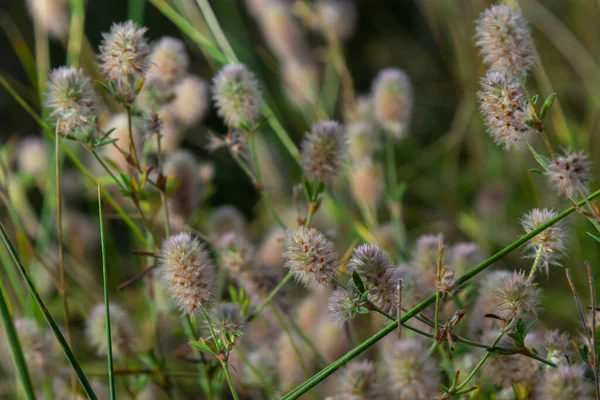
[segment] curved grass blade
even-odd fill
[[[112,400],[116,399],[114,376],[114,370],[112,352],[112,340],[110,318],[109,295],[108,290],[106,257],[104,237],[101,191],[100,184],[97,188],[98,205],[99,209],[98,213],[99,217],[100,232],[103,278],[103,285],[105,309],[107,344],[108,374],[109,381],[110,399]]]
[[[17,336],[12,318],[10,314],[4,293],[4,287],[0,281],[0,318],[9,346],[10,350],[17,373],[24,390],[26,398],[30,400],[35,400],[35,395],[21,346]]]
[[[0,221],[0,236],[10,255],[15,265],[21,274],[27,286],[37,305],[61,346],[66,357],[73,369],[85,392],[89,399],[98,400],[88,380],[54,319],[42,300],[34,286],[32,281],[24,267],[13,245],[8,236],[3,224]]]

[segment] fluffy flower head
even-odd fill
[[[344,165],[348,151],[347,140],[342,126],[338,123],[334,121],[323,121],[314,125],[310,133],[306,134],[302,146],[302,164],[306,177],[313,182],[322,182],[326,184],[331,184],[337,177],[340,173]]]
[[[592,178],[589,169],[590,163],[587,161],[588,155],[582,152],[578,153],[567,150],[565,154],[551,161],[548,167],[547,177],[550,181],[560,193],[565,193],[568,197],[572,197],[580,195],[587,195],[588,191],[588,183]]]
[[[111,338],[112,347],[115,354],[120,356],[132,350],[135,344],[134,342],[136,337],[135,331],[128,313],[122,308],[115,303],[109,304],[110,310]],[[86,335],[90,343],[96,350],[99,356],[106,356],[108,346],[107,339],[106,322],[105,303],[99,303],[92,309],[86,322]]]
[[[480,108],[490,135],[498,145],[502,145],[507,150],[514,148],[519,149],[533,131],[532,127],[528,123],[530,119],[529,108],[524,92],[516,78],[496,71],[490,71],[481,80],[481,90],[478,94],[480,101]]]
[[[393,347],[387,351],[384,356],[390,375],[393,393],[401,399],[428,400],[436,396],[439,392],[441,381],[440,371],[436,360],[428,356],[427,351],[421,343],[414,339],[404,339],[395,342]]]
[[[374,104],[374,110],[376,119],[398,139],[404,136],[411,117],[413,105],[413,90],[412,85],[408,76],[404,71],[397,69],[389,68],[379,72],[373,84],[372,93]]]
[[[385,386],[378,381],[375,364],[369,361],[352,361],[340,371],[340,375],[336,389],[336,396],[332,399],[339,400],[359,400],[364,399],[379,400],[385,398]]]
[[[357,272],[364,282],[369,292],[368,299],[388,313],[394,313],[397,302],[396,286],[398,282],[394,278],[394,266],[389,254],[378,246],[371,244],[364,244],[355,249],[352,257],[347,264],[348,270],[352,272]]]
[[[528,279],[524,271],[515,272],[501,278],[495,291],[498,302],[497,307],[501,316],[505,318],[525,318],[532,319],[536,318],[540,302],[541,291],[534,282]]]
[[[241,128],[243,124],[248,124],[250,128],[258,120],[262,103],[262,95],[259,88],[258,82],[254,74],[244,64],[229,64],[221,69],[215,77],[213,81],[213,97],[218,109],[218,114],[223,117],[228,126],[235,128]]]
[[[154,44],[149,57],[149,69],[150,73],[155,73],[163,79],[167,83],[172,85],[184,76],[189,64],[189,58],[184,44],[181,40],[168,36],[162,38]]]
[[[286,238],[284,248],[285,266],[294,272],[296,279],[308,287],[329,284],[338,275],[339,261],[338,255],[334,248],[333,243],[326,238],[322,233],[313,229],[303,226],[286,232]]]
[[[204,245],[199,240],[188,233],[182,233],[171,236],[162,243],[160,266],[163,278],[168,286],[170,295],[177,303],[184,314],[194,315],[200,313],[202,307],[207,307],[212,301],[215,295],[214,291],[215,277],[214,266]]]
[[[91,80],[83,72],[72,67],[59,67],[51,72],[48,84],[48,92],[46,104],[51,111],[51,116],[56,119],[59,129],[59,133],[66,135],[72,135],[83,139],[89,131],[90,128],[95,131],[95,119],[100,107],[100,100],[95,91]]]
[[[535,65],[535,50],[531,33],[526,20],[518,10],[505,5],[496,5],[487,9],[477,22],[475,40],[485,63],[495,70],[504,72],[512,75],[517,74],[523,76]]]
[[[557,259],[565,249],[566,233],[566,228],[561,220],[543,231],[530,240],[527,244],[528,253],[526,257],[534,259],[540,257],[541,266],[547,269],[551,265],[558,265]],[[535,208],[521,218],[521,223],[526,234],[531,232],[558,215],[552,210]]]

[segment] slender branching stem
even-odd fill
[[[540,243],[538,247],[538,248],[535,259],[529,274],[528,278],[530,281],[534,279],[536,273],[541,260],[541,257],[543,253],[544,247],[544,243]]]
[[[379,341],[390,333],[397,330],[397,326],[399,322],[403,323],[415,316],[430,305],[435,302],[435,293],[404,314],[401,319],[393,322],[363,342],[343,356],[294,389],[282,398],[285,400],[291,400],[296,399],[339,369],[348,362],[353,359]],[[537,235],[566,217],[575,211],[575,206],[572,206],[567,209],[509,245],[478,265],[467,272],[457,279],[457,285],[459,286],[465,283]],[[600,196],[600,190],[595,191],[586,199],[591,200]],[[576,205],[585,204],[585,200],[583,200]]]
[[[460,391],[462,389],[470,382],[485,363],[492,353],[487,351],[464,381],[456,388],[456,391]],[[503,329],[497,336],[493,342],[490,347],[495,347],[504,335],[507,329]]]
[[[211,400],[215,398],[214,390],[213,389],[212,384],[209,378],[207,365],[203,362],[198,364],[199,380],[200,387],[202,388],[206,395],[209,400]],[[190,341],[194,341],[198,339],[195,333],[195,329],[191,317],[188,315],[184,315],[182,318],[182,322],[186,336]],[[200,351],[193,346],[191,346],[192,352],[195,358],[200,359],[201,355]]]
[[[248,322],[257,317],[267,305],[271,304],[270,303],[277,294],[291,279],[294,275],[292,271],[289,271],[286,275],[279,283],[267,296],[251,315],[248,318]]]
[[[586,261],[585,264],[587,272],[590,290],[591,301],[592,319],[591,326],[592,330],[591,341],[591,347],[593,352],[593,356],[594,366],[593,364],[595,382],[596,390],[596,396],[597,400],[600,400],[600,373],[598,355],[597,333],[596,312],[596,307],[597,307],[595,286],[594,281],[592,269],[590,263]]]
[[[132,112],[130,107],[126,107],[128,126],[129,146],[129,150],[133,158],[135,168],[138,170],[140,169],[140,166],[134,139],[133,137],[132,116]]]
[[[62,299],[63,312],[68,345],[72,347],[72,332],[71,328],[69,307],[68,300],[68,288],[64,264],[64,248],[63,235],[62,212],[61,174],[60,165],[60,134],[59,130],[60,122],[57,122],[55,134],[55,168],[56,202],[57,233],[58,245],[58,254],[60,285],[60,291]],[[73,387],[76,379],[75,374],[71,374],[72,385]]]
[[[111,400],[116,399],[114,376],[114,371],[112,351],[112,337],[111,332],[110,311],[108,285],[108,275],[106,257],[102,211],[102,207],[100,186],[98,186],[98,202],[100,233],[103,279],[103,286],[105,309],[105,313],[107,345],[108,373],[110,397]]]

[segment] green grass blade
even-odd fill
[[[81,64],[80,59],[83,43],[84,35],[85,13],[85,7],[84,0],[70,0],[71,10],[71,19],[69,33],[69,37],[67,49],[67,64],[76,68],[79,68]]]
[[[107,345],[108,371],[110,398],[112,400],[116,399],[114,376],[114,370],[112,352],[112,342],[110,318],[109,296],[108,289],[108,284],[107,282],[108,278],[106,260],[103,223],[101,191],[100,184],[97,188],[98,188],[97,194],[98,198],[100,234],[102,259],[103,285],[105,308],[106,325]]]
[[[2,283],[0,281],[0,318],[9,346],[15,367],[16,365],[17,374],[22,385],[27,399],[32,400],[36,398],[20,343],[17,336],[11,315],[10,314]]]
[[[398,321],[394,321],[377,333],[365,341],[300,385],[283,397],[282,400],[292,400],[298,398],[329,376],[348,362],[376,343],[390,333],[395,331],[398,325]],[[506,247],[469,271],[457,279],[457,285],[461,285],[469,280],[534,237],[548,228],[566,217],[575,211],[575,207],[572,206],[521,238]],[[405,322],[415,316],[431,304],[436,300],[436,295],[434,294],[410,310],[401,317],[401,322]],[[589,196],[586,200],[590,201],[599,196],[600,196],[600,189]],[[579,208],[587,203],[585,199],[578,203]]]
[[[137,24],[141,26],[143,25],[144,17],[145,6],[146,0],[129,0],[128,5],[128,19],[133,21],[137,23]]]
[[[15,265],[21,274],[36,304],[46,320],[62,348],[65,355],[74,370],[76,375],[88,397],[93,400],[98,400],[87,378],[64,337],[54,319],[36,290],[15,249],[3,225],[0,221],[0,236],[8,251]]]

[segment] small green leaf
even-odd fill
[[[357,272],[355,271],[353,271],[352,277],[355,285],[358,290],[360,294],[364,294],[366,290],[363,282],[361,278]]]
[[[544,119],[548,111],[552,105],[556,97],[556,93],[553,93],[546,99],[542,107],[540,112],[540,116],[539,116],[541,120],[545,120]]]
[[[534,105],[536,105],[537,101],[538,101],[539,95],[535,94],[537,95],[532,96],[530,100],[530,102]]]
[[[215,351],[204,342],[200,341],[190,341],[189,344],[203,352],[208,353],[213,355],[216,354]]]
[[[538,153],[537,152],[528,142],[527,146],[530,151],[533,155],[537,162],[543,167],[544,171],[547,171],[550,160],[546,157]]]
[[[392,196],[393,200],[397,201],[401,201],[407,188],[407,184],[404,182],[400,182],[394,189],[392,192]]]
[[[367,300],[369,293],[370,292],[366,291],[363,293],[362,294],[360,298],[360,302],[361,301],[363,302]]]
[[[597,235],[591,232],[586,232],[588,235],[597,241],[600,242],[600,236]]]
[[[545,172],[541,170],[534,168],[532,168],[528,170],[531,172],[539,175],[545,176]]]
[[[359,307],[358,312],[359,313],[364,314],[368,314],[369,312],[369,310],[367,308],[363,307]]]

